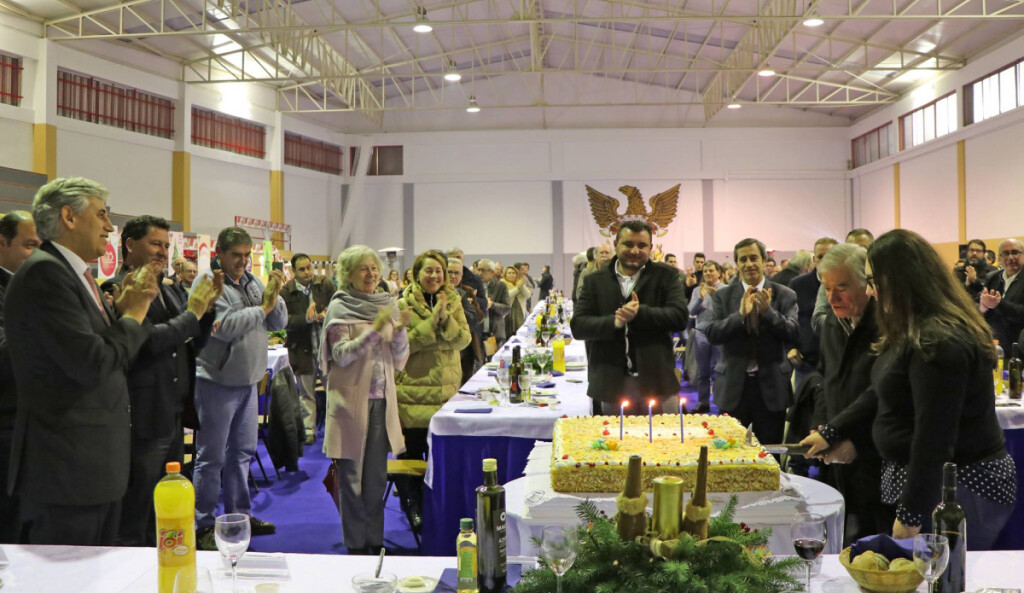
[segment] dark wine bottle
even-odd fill
[[[621,539],[625,541],[631,541],[645,533],[647,527],[646,500],[644,498],[644,508],[633,514],[620,508],[616,516],[617,531]],[[642,460],[640,455],[632,454],[629,459],[626,482],[622,494],[622,500],[637,499],[644,496],[642,481]]]
[[[1018,400],[1022,399],[1022,391],[1024,391],[1022,384],[1022,361],[1020,355],[1020,349],[1017,343],[1012,344],[1012,355],[1008,362],[1008,372],[1009,376],[1008,391],[1009,398]]]
[[[966,528],[966,519],[964,511],[957,501],[956,464],[947,462],[943,468],[942,500],[933,512],[932,517],[934,533],[948,537],[949,547],[949,561],[946,569],[934,584],[933,593],[962,593],[966,586],[966,553],[967,549]]]
[[[510,385],[509,390],[509,403],[514,404],[519,404],[524,402],[524,398],[521,387],[520,376],[524,370],[524,366],[521,357],[521,350],[519,345],[513,347],[513,353],[512,362],[509,368]]]
[[[535,344],[537,346],[543,346],[542,332],[542,328],[547,324],[546,316],[542,311],[538,316],[536,337]]]
[[[478,529],[478,584],[480,593],[500,593],[504,591],[506,583],[506,528],[505,489],[498,483],[496,459],[488,458],[483,460],[483,468],[484,484],[476,489],[476,521]]]

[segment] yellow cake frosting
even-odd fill
[[[639,454],[643,459],[643,484],[645,490],[651,490],[654,477],[669,475],[682,478],[684,491],[694,488],[700,447],[707,444],[709,452],[708,492],[730,492],[776,490],[780,484],[780,470],[776,459],[763,448],[755,437],[750,446],[745,443],[746,430],[734,417],[692,414],[683,416],[685,440],[680,439],[680,415],[653,415],[653,442],[649,436],[648,416],[629,416],[624,419],[623,437],[620,441],[619,416],[603,416],[563,418],[556,421],[553,434],[551,474],[553,490],[560,492],[620,492],[624,486],[629,456]]]

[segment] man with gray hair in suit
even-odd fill
[[[127,488],[130,467],[131,417],[125,369],[148,337],[142,324],[158,288],[153,266],[145,266],[126,276],[114,308],[103,299],[88,264],[106,253],[107,237],[114,229],[108,217],[107,189],[85,178],[54,179],[38,190],[33,203],[33,215],[42,244],[21,266],[7,288],[5,308],[6,338],[19,346],[10,352],[18,393],[8,490],[20,497],[23,518],[28,524],[28,542],[34,544],[113,545],[118,530],[121,500]]]

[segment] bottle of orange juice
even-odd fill
[[[552,343],[552,370],[564,373],[566,372],[565,346],[565,341],[560,333]]]
[[[158,559],[158,593],[175,593],[175,580],[179,573],[183,571],[182,578],[185,582],[179,583],[177,593],[193,592],[196,588],[195,494],[192,483],[180,473],[180,462],[168,462],[166,466],[167,475],[160,480],[154,490],[154,501],[156,520]]]

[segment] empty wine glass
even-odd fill
[[[810,593],[811,568],[812,564],[820,555],[825,547],[826,539],[825,521],[821,515],[810,513],[798,513],[794,518],[792,533],[793,545],[798,556],[804,560],[806,567],[806,592]]]
[[[511,384],[511,379],[508,367],[499,367],[495,374],[495,378],[501,390],[499,397],[499,405],[502,407],[507,407],[509,395],[508,391]]]
[[[520,375],[520,385],[522,392],[524,402],[529,402],[531,399],[531,386],[533,385],[536,374],[534,370],[531,366],[527,365]]]
[[[548,567],[552,569],[556,576],[557,588],[557,593],[562,593],[562,577],[575,561],[578,549],[578,542],[574,527],[562,526],[548,526],[543,529],[540,556]]]
[[[245,553],[249,545],[251,536],[250,517],[244,514],[233,513],[216,517],[214,534],[217,547],[221,554],[230,561],[232,569],[232,592],[237,593],[237,563]]]
[[[546,348],[540,348],[536,350],[535,356],[541,369],[541,374],[543,374],[547,365],[550,361],[552,356],[552,352]]]
[[[543,325],[541,332],[542,344],[546,349],[548,343],[552,336],[552,327],[548,325]]]
[[[949,556],[948,540],[946,536],[931,534],[920,534],[914,537],[913,548],[914,563],[918,572],[927,582],[928,591],[933,591],[934,583],[947,567]]]

